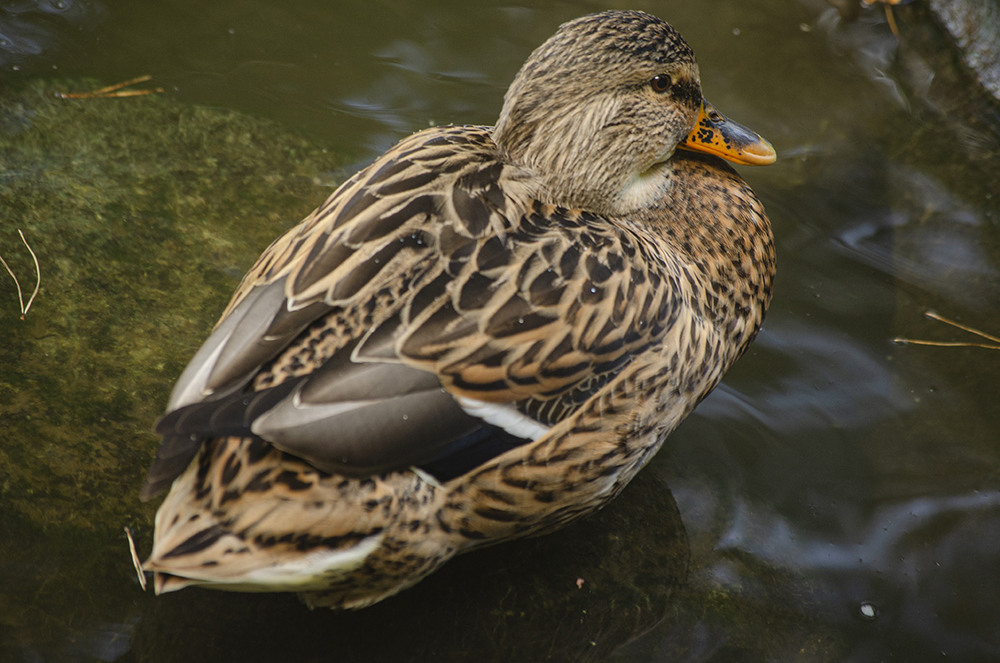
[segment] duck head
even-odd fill
[[[529,170],[542,190],[537,193],[545,202],[608,214],[625,214],[651,205],[669,194],[671,159],[679,146],[737,161],[730,147],[738,137],[740,152],[752,158],[741,163],[774,161],[774,148],[753,132],[728,120],[703,101],[698,68],[693,50],[674,28],[661,19],[640,11],[609,11],[582,17],[562,25],[557,32],[531,54],[509,87],[492,136],[507,160]]]

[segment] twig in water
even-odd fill
[[[900,343],[939,347],[975,347],[996,350],[1000,350],[1000,338],[962,324],[944,317],[933,311],[926,311],[924,315],[929,318],[949,325],[988,340],[995,344],[990,344],[979,342],[944,342],[912,339],[899,337],[893,339],[894,342]]]
[[[887,22],[893,35],[898,39],[900,35],[892,10],[892,6],[899,4],[901,4],[902,0],[863,0],[864,4],[869,6],[873,4],[877,1],[882,1]]]
[[[123,82],[111,85],[89,92],[80,92],[56,93],[57,98],[68,99],[116,98],[138,96],[164,92],[164,88],[158,88],[134,90],[123,90],[122,88],[149,81],[152,77],[149,75],[144,75]]]
[[[28,243],[22,231],[18,228],[18,232],[23,242],[33,259],[36,271],[36,285],[34,290],[28,300],[27,304],[24,303],[22,288],[16,276],[4,259],[0,255],[0,262],[11,276],[17,288],[20,308],[20,319],[24,320],[26,315],[36,296],[40,287],[40,269],[38,260],[36,255]]]
[[[131,531],[129,527],[125,526],[124,529],[128,542],[131,557],[138,580],[143,591],[145,591],[147,586],[145,575],[138,555],[136,549]]]

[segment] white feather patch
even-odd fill
[[[254,569],[234,579],[233,584],[262,587],[277,591],[299,591],[322,588],[329,584],[330,579],[350,572],[362,565],[367,557],[380,546],[383,535],[379,534],[362,539],[357,545],[345,550],[335,550],[318,551],[278,564]],[[211,583],[217,585],[229,584],[213,578]]]
[[[531,418],[521,413],[511,406],[504,404],[486,402],[459,396],[455,398],[465,412],[490,424],[496,426],[517,437],[530,440],[536,440],[549,432],[550,428]]]

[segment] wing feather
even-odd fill
[[[664,328],[656,323],[667,305],[651,274],[662,266],[644,257],[639,232],[594,215],[533,202],[522,173],[500,161],[486,128],[454,127],[431,130],[411,137],[340,187],[320,208],[270,246],[244,278],[216,328],[179,380],[160,428],[165,440],[149,478],[158,487],[195,455],[200,440],[219,435],[247,434],[261,438],[328,471],[381,472],[427,461],[445,465],[450,452],[481,460],[483,452],[470,452],[469,439],[499,453],[519,437],[541,435],[600,389],[625,362],[657,341]],[[278,394],[265,400],[245,397],[246,390]],[[476,432],[492,428],[505,431],[501,437]]]

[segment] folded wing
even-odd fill
[[[669,288],[660,287],[665,267],[647,252],[640,232],[588,213],[540,204],[522,186],[517,172],[499,162],[487,130],[437,128],[409,138],[338,189],[324,205],[268,248],[244,279],[219,323],[178,381],[157,431],[164,438],[142,494],[148,499],[168,486],[187,466],[205,440],[225,436],[255,436],[326,471],[355,476],[421,466],[446,479],[514,446],[539,438],[596,394],[625,363],[663,337],[674,309]]]

